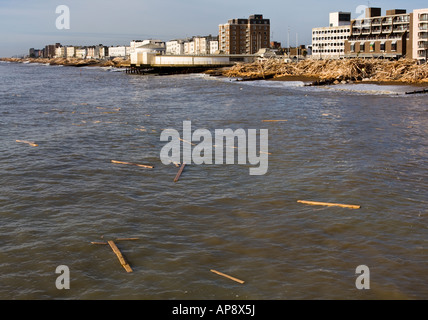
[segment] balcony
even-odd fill
[[[418,56],[421,58],[425,58],[426,56],[426,51],[428,50],[418,50]]]
[[[428,32],[428,22],[424,22],[426,23],[419,23],[419,30],[427,30]]]
[[[419,32],[418,37],[420,39],[428,39],[428,32]]]
[[[357,27],[358,28],[353,28],[352,30],[352,34],[357,34],[357,35],[361,34],[361,29]]]
[[[428,47],[428,41],[419,41],[418,44],[418,48],[421,49],[427,49]]]
[[[428,14],[420,14],[419,17],[419,21],[427,21],[428,23]]]
[[[406,16],[399,16],[394,18],[394,23],[409,23],[410,21],[410,16],[408,15],[404,15]]]
[[[398,25],[394,26],[393,31],[395,32],[399,32],[408,31],[409,29],[409,25],[405,24],[407,25]]]
[[[388,24],[392,24],[393,20],[392,17],[388,17],[384,18],[384,19],[382,23],[383,25],[387,24],[390,25]]]

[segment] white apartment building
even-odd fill
[[[210,41],[209,44],[210,48],[210,52],[208,53],[212,54],[210,55],[217,54],[219,50],[219,41]]]
[[[428,8],[426,9],[418,9],[413,11],[413,51],[412,55],[414,59],[427,62],[428,48]]]
[[[81,59],[86,59],[87,55],[87,48],[76,48],[75,53],[75,57]]]
[[[320,27],[312,29],[312,59],[338,59],[344,56],[345,48],[345,42],[351,35],[351,12],[335,12],[330,14],[329,27]]]
[[[184,53],[184,45],[187,40],[183,40],[179,39],[180,40],[173,40],[166,42],[166,54],[175,55],[183,55]]]
[[[108,56],[112,58],[118,57],[122,57],[124,58],[129,55],[130,47],[124,46],[112,46],[108,48]]]
[[[66,47],[66,56],[67,58],[71,58],[75,57],[75,47],[69,46],[70,47]]]
[[[135,53],[136,51],[135,49],[144,45],[152,44],[153,45],[157,45],[165,47],[165,42],[160,40],[149,39],[147,40],[132,40],[130,43],[129,54]]]
[[[184,43],[184,54],[186,55],[195,54],[195,42],[193,41],[188,42]]]
[[[193,38],[193,42],[195,43],[195,53],[198,54],[210,54],[211,52],[211,42],[216,40],[218,45],[218,37],[214,37],[211,35],[208,36],[202,37],[198,36]]]
[[[57,47],[55,50],[55,58],[61,58],[65,57],[65,47]]]
[[[218,37],[209,35],[210,36],[199,36],[187,39],[171,40],[166,43],[166,53],[172,55],[203,55],[214,54],[218,49]]]

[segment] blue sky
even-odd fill
[[[397,1],[393,0],[371,1],[316,0],[296,1],[274,0],[160,0],[153,1],[139,0],[92,0],[88,1],[78,0],[0,0],[0,57],[6,57],[28,53],[29,47],[41,48],[48,44],[59,42],[64,45],[90,45],[94,44],[115,45],[129,44],[129,40],[154,38],[165,40],[199,35],[218,34],[218,24],[224,23],[233,18],[246,18],[252,14],[263,14],[265,18],[271,19],[272,40],[280,41],[287,46],[289,33],[291,45],[295,46],[297,37],[299,44],[311,44],[311,29],[315,27],[328,26],[329,12],[340,11],[352,12],[354,19],[362,14],[356,10],[361,5],[375,7],[381,7],[383,15],[387,9],[406,9],[410,12],[415,9],[428,7],[426,0]],[[71,26],[69,30],[57,30],[55,23],[58,16],[55,11],[58,5],[67,5],[70,9]]]

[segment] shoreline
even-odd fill
[[[125,68],[129,66],[129,61],[121,58],[117,58],[110,60],[87,59],[71,58],[0,58],[0,61],[8,62],[13,63],[36,63],[54,65],[60,65],[74,67],[108,67]]]
[[[361,80],[356,81],[350,81],[340,82],[335,84],[334,82],[326,84],[324,85],[348,84],[365,84],[382,85],[389,86],[393,85],[402,86],[410,86],[415,87],[428,88],[428,83],[417,83],[405,82],[397,80],[395,81],[391,80],[387,81],[362,80]],[[288,81],[295,81],[306,82],[315,85],[314,83],[321,82],[323,81],[323,79],[311,76],[307,76],[287,75],[288,76],[283,76],[267,79],[264,80],[269,81],[276,81],[280,82],[283,81],[287,82]]]
[[[297,81],[304,82],[308,86],[318,86],[344,84],[362,84],[385,85],[410,86],[424,88],[428,88],[428,77],[421,80],[408,81],[399,79],[395,80],[389,79],[373,79],[369,77],[365,78],[358,76],[352,78],[341,75],[334,77],[326,77],[321,75],[309,74],[282,74],[276,70],[270,70],[266,74],[264,70],[265,67],[262,61],[253,63],[240,64],[230,67],[225,67],[218,69],[213,69],[201,72],[213,77],[223,77],[235,79],[238,81],[255,81],[259,80],[274,81]],[[4,58],[0,58],[0,61],[15,63],[34,63],[54,65],[59,65],[73,67],[104,67],[125,68],[129,67],[129,61],[122,58],[116,58],[112,60],[85,59],[73,58]],[[257,66],[257,72],[248,72],[247,69],[252,67]],[[306,59],[306,63],[313,61],[315,64],[316,61]],[[278,69],[283,64],[279,62]],[[237,67],[240,70],[236,71]]]
[[[403,59],[394,61],[387,60],[369,59],[354,58],[356,59],[328,60],[304,60],[297,63],[288,63],[284,61],[275,59],[258,62],[248,63],[239,63],[223,71],[222,74],[227,77],[232,78],[242,79],[242,81],[261,80],[280,81],[297,81],[312,82],[312,85],[327,85],[351,83],[409,85],[420,86],[424,87],[428,86],[428,64],[424,64],[418,65],[416,61]]]

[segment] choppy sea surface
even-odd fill
[[[154,300],[177,299],[260,300],[331,299],[428,299],[428,112],[426,95],[404,95],[406,91],[419,90],[415,87],[360,84],[325,87],[306,87],[304,83],[267,81],[241,82],[201,75],[139,76],[104,68],[77,68],[27,64],[0,63],[0,299],[128,299]],[[162,131],[171,127],[182,133],[183,121],[192,121],[192,130],[207,129],[214,134],[216,129],[269,129],[269,170],[264,176],[250,176],[251,164],[187,164],[178,182],[173,182],[179,168],[161,163],[160,153],[166,142],[159,141]],[[127,273],[109,246],[90,243],[131,237],[139,240],[115,242],[134,271]],[[60,290],[56,287],[58,266],[69,267],[70,290]],[[369,290],[358,290],[357,266],[369,267]],[[360,209],[305,205],[297,200],[305,200],[360,205]],[[111,160],[153,165],[154,169],[114,164]],[[241,284],[209,271],[216,270],[245,281]],[[37,147],[16,140],[35,142]],[[267,123],[262,120],[288,120]]]

